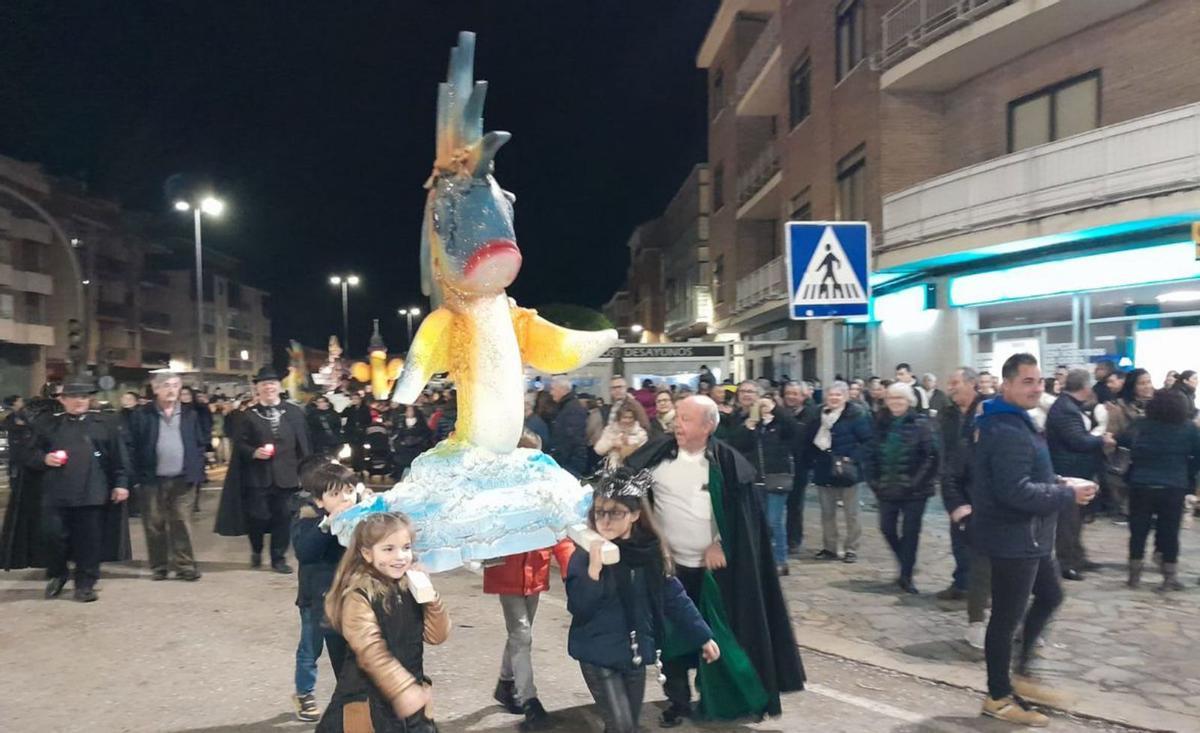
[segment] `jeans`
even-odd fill
[[[846,534],[844,547],[847,552],[856,552],[861,534],[859,518],[858,485],[846,487],[818,486],[820,500],[823,537],[823,549],[833,553],[837,553],[839,535],[836,516],[838,500],[842,500],[846,526]]]
[[[501,661],[500,680],[515,682],[517,701],[524,703],[539,696],[534,681],[532,662],[532,627],[538,606],[540,594],[525,596],[501,594],[499,597],[506,625],[507,639]]]
[[[1010,671],[1013,635],[1024,617],[1018,673],[1024,672],[1034,645],[1056,608],[1061,604],[1063,596],[1059,581],[1059,569],[1055,560],[1049,556],[1037,558],[991,558],[992,573],[991,584],[993,608],[985,639],[985,650],[989,697],[999,700],[1012,694]],[[1028,605],[1031,592],[1033,596],[1033,604]]]
[[[1190,492],[1185,488],[1151,488],[1135,486],[1129,491],[1130,525],[1129,559],[1140,560],[1144,558],[1146,540],[1153,524],[1155,532],[1155,547],[1161,554],[1163,563],[1177,563],[1179,551],[1179,537],[1185,497]]]
[[[792,493],[766,491],[765,496],[765,510],[767,523],[770,531],[774,563],[778,566],[787,564],[788,543],[787,528],[786,523],[788,502]]]
[[[970,578],[972,570],[972,553],[969,538],[968,523],[971,519],[968,517],[964,522],[956,524],[951,522],[949,526],[952,551],[955,565],[952,575],[952,585],[956,590],[965,591],[970,587]]]
[[[699,653],[693,653],[665,660],[663,664],[663,673],[666,678],[664,685],[664,694],[671,703],[683,707],[690,707],[691,691],[689,680],[689,670],[697,667],[699,663]],[[676,565],[675,574],[691,601],[699,608],[705,569]],[[719,574],[727,571],[714,571]]]
[[[142,516],[150,569],[156,572],[166,572],[169,568],[178,571],[195,571],[196,565],[192,545],[188,516],[190,486],[183,477],[158,478],[156,485],[145,485],[141,487]]]
[[[250,545],[253,553],[262,554],[264,535],[268,533],[271,535],[270,546],[270,556],[272,564],[284,561],[289,546],[291,517],[288,504],[295,489],[285,489],[271,487],[266,489],[252,489],[266,492],[266,502],[269,517],[264,519],[247,516],[247,526]]]
[[[797,470],[793,482],[793,490],[788,494],[787,505],[787,539],[789,548],[798,548],[803,544],[804,530],[804,507],[808,482],[808,472],[801,470]]]
[[[77,589],[89,589],[94,587],[99,578],[102,549],[103,522],[106,506],[82,506],[78,507],[46,507],[44,515],[43,540],[47,547],[47,561],[46,574],[48,578],[65,578],[69,577],[68,558],[75,563],[74,580]]]
[[[637,733],[640,714],[644,695],[646,671],[645,667],[621,671],[580,662],[580,666],[585,681],[598,707],[605,724],[604,733]]]
[[[880,529],[900,564],[900,579],[911,580],[915,565],[924,510],[928,497],[921,497],[907,500],[879,500],[879,517]],[[898,531],[898,522],[902,523]]]
[[[299,607],[301,626],[301,634],[296,653],[295,676],[295,689],[297,694],[302,695],[314,692],[317,679],[317,662],[324,646],[328,648],[328,656],[336,678],[340,676],[347,653],[347,645],[343,638],[333,630],[323,627],[322,622],[324,611],[322,606]]]

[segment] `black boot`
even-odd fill
[[[522,707],[526,719],[517,727],[521,732],[548,730],[553,727],[553,723],[548,713],[537,698],[532,698],[525,702]]]
[[[524,713],[523,707],[517,701],[515,693],[515,682],[510,680],[498,680],[493,697],[508,714],[520,715]]]
[[[45,588],[44,597],[47,599],[57,598],[62,592],[64,587],[68,580],[68,577],[54,577],[49,580]]]

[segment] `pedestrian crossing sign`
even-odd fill
[[[870,226],[868,222],[823,222],[798,221],[786,223],[787,256],[790,309],[790,317],[795,320],[865,316],[869,309]]]

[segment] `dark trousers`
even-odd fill
[[[985,644],[989,696],[996,700],[1012,695],[1010,674],[1013,637],[1019,623],[1023,622],[1022,644],[1018,664],[1018,674],[1025,671],[1033,646],[1063,598],[1056,561],[1050,556],[1036,558],[991,558],[992,613],[987,629]],[[1034,603],[1028,604],[1032,593]]]
[[[950,535],[952,551],[955,565],[952,575],[952,584],[955,589],[965,592],[970,586],[970,576],[972,569],[971,545],[969,539],[968,525],[970,518],[963,522],[950,524]]]
[[[640,714],[644,695],[646,671],[644,667],[621,671],[580,662],[580,666],[585,681],[598,707],[605,724],[604,733],[637,733]]]
[[[1184,488],[1151,488],[1135,486],[1129,491],[1130,526],[1129,559],[1140,560],[1144,558],[1146,540],[1152,527],[1155,532],[1155,547],[1161,554],[1163,563],[1176,563],[1178,559],[1180,529],[1185,497],[1189,492]]]
[[[77,589],[93,588],[99,578],[100,559],[102,554],[102,531],[105,506],[86,506],[82,507],[46,507],[44,521],[44,540],[47,544],[47,578],[65,578],[69,576],[68,559],[74,562],[74,580]]]
[[[142,505],[142,516],[150,568],[156,572],[167,572],[169,568],[178,571],[195,571],[196,565],[192,545],[188,511],[190,486],[183,477],[161,477],[153,484],[143,485],[140,490]]]
[[[262,554],[264,534],[270,533],[270,557],[272,563],[284,561],[289,546],[291,517],[289,503],[294,489],[283,489],[272,487],[264,490],[268,516],[262,517],[248,516],[247,521],[248,536],[252,550],[255,554]]]
[[[900,578],[906,580],[911,580],[916,560],[923,515],[928,497],[922,497],[905,500],[879,500],[879,517],[880,529],[897,559],[900,566]]]
[[[793,478],[793,489],[788,496],[786,511],[786,520],[787,542],[789,549],[799,548],[803,544],[804,528],[804,508],[808,478],[807,472],[799,469]]]
[[[663,672],[666,678],[664,685],[664,693],[671,703],[685,707],[690,705],[691,697],[691,690],[689,682],[689,671],[697,667],[699,662],[699,653],[694,653],[664,661]],[[675,565],[676,575],[688,596],[696,606],[700,608],[700,599],[705,569]]]
[[[1062,568],[1074,570],[1080,570],[1087,558],[1082,542],[1082,518],[1081,507],[1077,504],[1073,503],[1068,507],[1061,509],[1058,514],[1056,536],[1056,555]]]

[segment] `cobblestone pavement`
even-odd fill
[[[1090,711],[1137,709],[1142,723],[1157,710],[1180,714],[1192,730],[1200,730],[1200,588],[1196,583],[1200,526],[1182,529],[1181,571],[1188,590],[1164,595],[1154,592],[1161,576],[1148,567],[1139,591],[1125,586],[1128,529],[1101,518],[1084,527],[1084,542],[1092,559],[1103,566],[1080,582],[1062,581],[1066,599],[1052,623],[1034,670],[1058,686],[1075,690]],[[813,560],[809,548],[820,548],[819,507],[811,501],[806,508],[806,551],[801,559],[792,561],[791,576],[782,579],[800,642],[841,654],[855,647],[854,641],[877,650],[872,662],[891,661],[900,669],[934,671],[933,677],[984,689],[983,655],[962,641],[967,624],[965,603],[939,603],[933,595],[949,585],[953,568],[947,519],[936,497],[928,504],[920,545],[916,583],[922,594],[915,597],[901,593],[893,584],[897,567],[877,528],[876,512],[863,512],[864,537],[857,564]]]
[[[0,575],[0,700],[0,731],[135,731],[183,733],[238,733],[311,730],[312,726],[293,722],[289,701],[296,634],[295,577],[248,569],[245,540],[217,537],[209,532],[218,493],[209,490],[196,523],[196,544],[205,578],[197,583],[152,583],[142,562],[106,566],[97,604],[42,600],[40,574],[29,570]],[[872,731],[962,733],[1011,731],[1006,724],[979,717],[981,665],[955,656],[963,614],[939,612],[923,597],[911,603],[883,590],[891,568],[875,532],[867,530],[859,566],[797,562],[786,582],[810,680],[808,691],[785,696],[783,717],[754,724],[719,723],[683,726],[678,731],[846,732]],[[451,607],[454,626],[449,643],[428,650],[428,669],[436,680],[435,703],[443,733],[514,731],[517,718],[501,713],[490,699],[504,631],[496,600],[482,595],[479,576],[459,570],[435,579]],[[1190,594],[1168,602],[1115,595],[1115,608],[1105,598],[1119,571],[1107,569],[1095,582],[1093,600],[1072,598],[1057,630],[1045,661],[1079,665],[1085,675],[1095,657],[1105,661],[1095,669],[1138,670],[1139,683],[1153,678],[1177,688],[1200,675],[1175,658],[1195,649],[1171,640],[1166,629],[1128,636],[1123,654],[1085,648],[1082,639],[1094,636],[1117,648],[1115,625],[1131,614],[1143,617],[1139,629],[1168,618],[1180,630],[1192,627]],[[556,717],[558,732],[597,733],[602,729],[576,665],[565,653],[568,616],[558,582],[543,598],[535,633],[535,662],[542,699]],[[919,579],[933,591],[949,573],[949,563],[937,548],[946,532],[931,515]],[[1099,697],[1131,698],[1143,709],[1163,699],[1184,700],[1184,692],[1133,691],[1105,676]],[[1128,731],[1132,727],[1055,713],[1053,731]],[[1173,714],[1140,725],[1161,730],[1197,730],[1188,719]],[[651,731],[663,696],[651,682],[642,724]],[[1120,659],[1124,656],[1175,664],[1177,679]],[[323,703],[331,693],[332,675],[322,659],[317,694]],[[133,526],[135,557],[145,557],[139,526]],[[1095,626],[1071,631],[1066,623]]]

